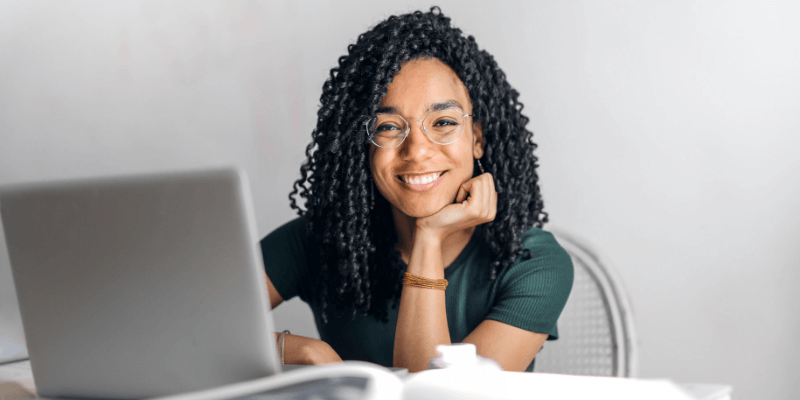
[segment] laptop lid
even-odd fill
[[[260,254],[247,180],[240,171],[231,168],[209,171],[21,185],[0,188],[0,210],[33,372],[39,396],[49,397],[142,398],[186,392],[267,376],[279,371]]]
[[[4,238],[5,234],[1,223],[0,225],[0,364],[13,362],[26,359],[28,358],[20,315],[9,261]]]

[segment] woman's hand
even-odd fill
[[[286,334],[284,340],[284,363],[295,365],[319,365],[342,362],[342,360],[329,344],[320,340],[296,335]],[[276,340],[280,334],[276,333]]]
[[[494,220],[496,215],[497,199],[493,178],[490,173],[484,173],[463,183],[460,187],[454,204],[448,205],[433,215],[418,219],[416,223],[419,233],[429,236],[441,241],[453,233]]]

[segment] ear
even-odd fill
[[[485,143],[483,138],[482,125],[480,122],[477,122],[472,124],[473,138],[473,157],[477,159],[483,158]]]

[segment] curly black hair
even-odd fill
[[[402,287],[402,274],[407,267],[396,248],[398,238],[389,203],[375,189],[374,210],[370,208],[372,184],[368,158],[369,146],[363,124],[367,116],[375,114],[388,86],[406,61],[419,58],[436,58],[452,68],[467,88],[476,120],[482,124],[485,149],[481,164],[493,175],[498,196],[496,218],[482,228],[482,238],[491,250],[494,259],[487,267],[487,279],[493,279],[519,256],[529,257],[518,236],[533,226],[542,227],[547,220],[539,190],[533,133],[525,129],[529,119],[522,114],[523,105],[492,56],[479,48],[472,36],[465,37],[436,6],[428,12],[416,12],[390,17],[359,37],[356,43],[348,46],[348,53],[340,58],[324,84],[317,124],[305,153],[307,158],[289,196],[292,208],[305,218],[309,239],[318,246],[319,263],[314,284],[323,323],[327,322],[329,308],[340,316],[344,314],[370,316],[387,322],[388,306],[397,307]],[[305,210],[298,205],[298,197],[305,201]]]

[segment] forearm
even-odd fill
[[[451,344],[450,340],[446,313],[445,292],[441,290],[421,288],[404,285],[401,295],[394,346],[394,366],[408,368],[411,373],[426,369],[430,358],[439,355],[436,351],[436,346],[442,344]],[[409,260],[408,273],[430,279],[444,279],[444,269],[442,261],[442,248],[441,241],[422,237],[417,237]]]
[[[284,338],[284,363],[288,365],[319,365],[342,361],[338,354],[326,343],[320,340],[310,338],[296,335],[287,334]],[[280,333],[275,334],[276,341],[278,340]]]

